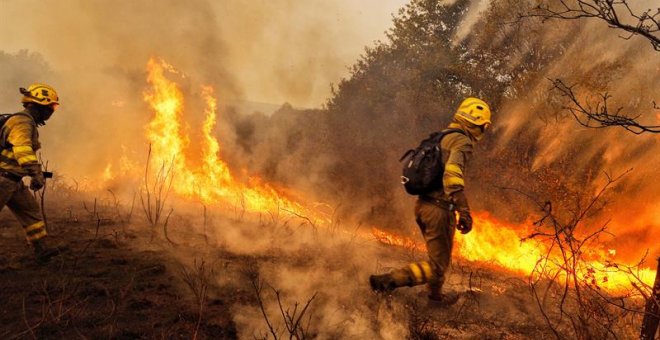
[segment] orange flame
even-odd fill
[[[532,275],[542,259],[549,251],[547,245],[541,242],[529,240],[520,241],[529,235],[530,231],[527,227],[511,225],[495,220],[486,213],[474,213],[474,229],[471,233],[455,237],[455,255],[466,260],[479,262],[488,264],[524,275]],[[613,292],[626,291],[632,281],[637,281],[632,275],[618,269],[613,262],[613,257],[617,254],[615,249],[590,249],[584,251],[584,257],[589,259],[576,269],[579,280]],[[372,231],[374,237],[379,241],[386,244],[422,251],[426,251],[426,245],[409,238],[386,232],[374,227]],[[653,283],[655,275],[654,270],[642,268],[634,274],[643,282],[649,285]],[[561,272],[559,267],[555,261],[547,261],[547,270]],[[559,255],[551,251],[549,257],[557,259]],[[563,280],[566,278],[559,275],[559,279]]]
[[[212,86],[202,86],[201,95],[206,104],[205,115],[201,133],[201,150],[189,150],[190,136],[182,130],[184,97],[177,84],[166,77],[166,73],[179,74],[172,66],[161,60],[150,59],[147,66],[149,88],[144,94],[144,98],[155,114],[147,129],[147,137],[152,146],[152,160],[160,169],[171,167],[172,181],[172,190],[181,196],[199,198],[205,203],[215,203],[222,202],[230,204],[242,202],[248,212],[262,212],[283,209],[297,214],[308,215],[312,213],[301,205],[289,199],[256,177],[250,177],[245,184],[235,179],[228,166],[220,157],[220,144],[213,134],[217,121],[217,103]],[[194,159],[202,159],[202,166],[192,166],[187,157],[188,153],[193,155]]]

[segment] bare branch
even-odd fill
[[[274,329],[273,325],[269,319],[265,309],[264,303],[262,298],[261,293],[263,289],[263,284],[259,278],[258,275],[254,275],[254,276],[250,278],[250,281],[254,290],[260,309],[270,332],[273,336],[274,340],[279,339],[278,332]]]
[[[202,320],[207,298],[209,287],[212,279],[215,274],[213,267],[209,268],[203,258],[202,258],[199,264],[195,258],[192,268],[188,268],[182,265],[180,272],[183,280],[187,285],[195,296],[195,301],[198,306],[198,319],[193,334],[192,339],[197,339]]]
[[[561,95],[569,100],[570,104],[563,108],[570,111],[577,121],[582,125],[589,128],[602,128],[614,126],[619,126],[635,134],[641,134],[645,132],[652,133],[660,133],[660,125],[646,125],[640,124],[637,120],[640,115],[631,116],[622,112],[622,107],[612,111],[608,105],[608,100],[612,97],[606,93],[599,95],[600,98],[595,101],[586,100],[585,102],[580,101],[574,91],[574,86],[569,86],[560,79],[550,79],[553,85],[553,89],[559,91]]]
[[[605,22],[611,28],[622,30],[628,34],[621,38],[628,39],[634,36],[640,36],[648,40],[656,51],[660,51],[660,7],[654,11],[651,9],[638,13],[632,10],[627,0],[562,0],[551,2],[547,0],[543,0],[529,12],[519,14],[519,18],[527,18],[534,17],[539,18],[543,21],[551,19],[576,20],[585,18],[592,19],[597,19]]]

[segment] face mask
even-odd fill
[[[35,105],[34,108],[35,115],[34,116],[35,120],[38,125],[45,125],[45,122],[51,117],[55,110],[55,106],[53,105]]]

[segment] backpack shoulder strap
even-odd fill
[[[455,133],[459,133],[465,135],[465,131],[461,130],[463,129],[453,128],[448,129],[443,130],[440,132],[443,136],[443,137],[448,134]]]
[[[440,137],[438,140],[438,144],[440,143],[445,136],[454,133],[459,133],[465,136],[465,131],[455,128],[450,128],[448,129],[442,130],[440,133]]]
[[[31,118],[31,117],[28,113],[22,112],[18,112],[14,113],[4,113],[0,114],[0,126],[1,126],[10,118],[14,116],[23,116]]]
[[[25,112],[21,112],[23,111],[20,112],[4,114],[0,115],[0,116],[4,118],[6,116],[7,118],[5,119],[8,119],[14,116],[24,116],[33,119],[31,115]]]
[[[400,157],[399,162],[401,162],[407,157],[411,154],[412,154],[416,151],[413,149],[409,149],[409,150],[405,152],[401,158]]]

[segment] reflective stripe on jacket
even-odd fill
[[[453,193],[464,189],[465,185],[465,176],[467,163],[472,154],[473,146],[473,142],[466,135],[459,133],[452,133],[444,137],[441,142],[441,146],[445,165],[445,169],[443,177],[443,187],[445,195],[449,196]]]
[[[40,164],[35,152],[40,149],[36,122],[28,112],[20,112],[15,114],[7,120],[0,130],[0,169],[18,175],[27,175],[26,165]]]

